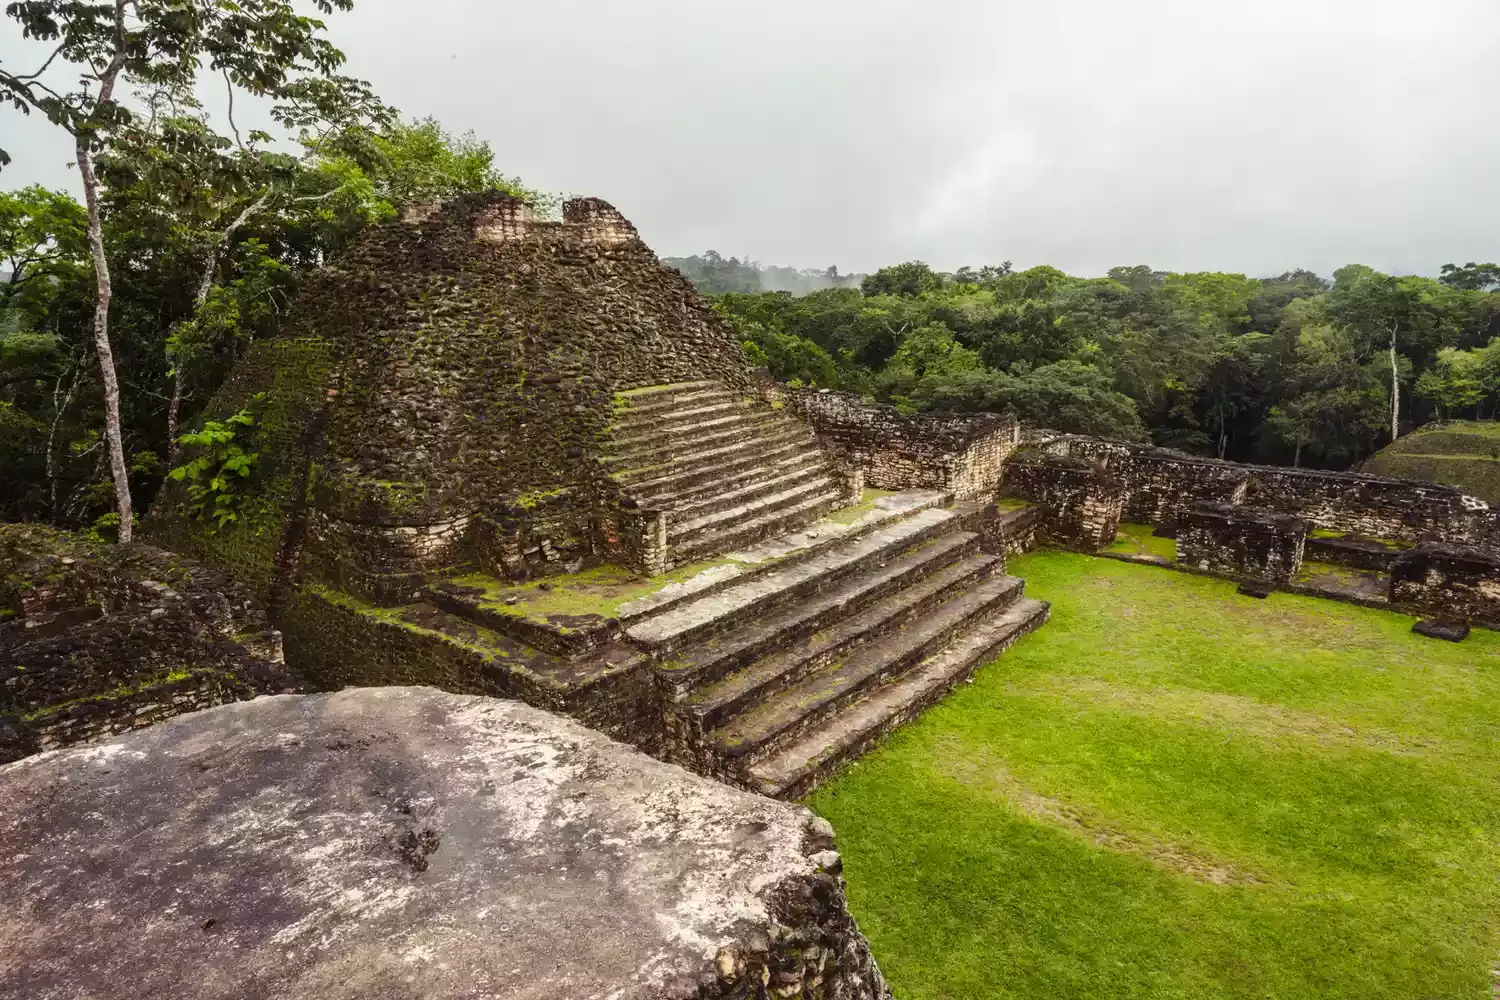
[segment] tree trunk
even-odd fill
[[[1300,457],[1303,447],[1303,441],[1299,438],[1296,442],[1294,457],[1294,468],[1300,468]]]
[[[1392,374],[1391,442],[1395,442],[1399,435],[1400,400],[1399,371],[1397,356],[1397,328],[1393,325],[1390,332],[1389,358]]]
[[[262,209],[268,201],[271,191],[269,187],[243,210],[217,238],[208,251],[195,295],[191,322],[196,322],[212,289],[218,261],[222,249],[245,222],[255,213]],[[181,457],[181,447],[177,441],[180,409],[185,389],[185,358],[181,357],[174,360],[174,383],[167,414],[168,468],[176,467]]]
[[[118,380],[109,338],[108,318],[111,295],[111,283],[102,230],[102,212],[87,133],[80,133],[76,143],[76,156],[84,188],[88,219],[88,235],[96,277],[97,299],[93,325],[95,346],[100,366],[104,398],[106,438],[120,521],[118,539],[121,544],[131,542],[133,511],[121,427]]]
[[[82,366],[81,362],[73,367],[66,393],[59,401],[59,395],[62,380],[60,376],[53,392],[54,416],[48,431],[46,458],[46,472],[48,483],[48,516],[53,524],[61,524],[60,512],[58,505],[58,466],[56,440],[59,427],[64,414],[71,405]]]

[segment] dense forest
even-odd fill
[[[1360,264],[1340,268],[1329,280],[1302,269],[1260,279],[1225,273],[1168,273],[1141,266],[1112,268],[1104,278],[1079,278],[1045,265],[1017,272],[1009,263],[942,274],[919,261],[880,269],[853,288],[826,289],[798,297],[785,292],[721,291],[712,301],[743,338],[747,352],[779,378],[857,393],[911,410],[1011,411],[1034,425],[1140,441],[1235,460],[1347,468],[1418,424],[1444,418],[1494,418],[1500,408],[1500,265],[1444,265],[1438,278],[1387,275]]]

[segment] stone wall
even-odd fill
[[[1394,562],[1409,546],[1388,540],[1379,541],[1365,538],[1325,537],[1309,534],[1304,549],[1304,555],[1307,560],[1388,574]]]
[[[295,690],[298,685],[282,666],[282,639],[249,593],[222,574],[150,546],[95,546],[71,534],[33,525],[0,525],[0,761],[112,735],[196,710],[267,693]]]
[[[1094,552],[1112,543],[1125,506],[1126,492],[1099,464],[1066,459],[1051,459],[1043,462],[1010,462],[1006,468],[1002,491],[1008,495],[1032,501],[1040,512],[1042,533],[1065,547]]]
[[[1490,550],[1436,543],[1423,543],[1400,555],[1392,566],[1390,598],[1396,605],[1440,618],[1471,620],[1492,628],[1500,628],[1500,553]]]
[[[618,1000],[887,999],[890,992],[848,908],[831,826],[803,807],[746,793],[657,761],[556,716],[510,701],[453,695],[424,688],[389,688],[261,699],[198,713],[94,747],[0,767],[0,854],[19,861],[0,867],[0,895],[15,918],[0,965],[0,996],[122,1000],[148,996],[216,1000],[249,995],[314,1000],[613,997]]]
[[[318,585],[308,585],[289,594],[282,620],[287,652],[313,687],[330,690],[351,686],[428,685],[459,693],[512,698],[574,718],[591,728],[651,753],[658,751],[661,735],[660,704],[651,670],[643,653],[623,657],[620,667],[601,666],[596,658],[577,665],[499,636],[422,604],[398,610],[367,605],[347,595]]]
[[[906,415],[889,405],[866,404],[854,395],[824,390],[784,390],[779,394],[787,404],[808,421],[820,436],[864,467],[867,486],[895,490],[918,487],[940,488],[952,491],[959,499],[991,496],[1000,482],[1004,462],[1020,442],[1020,427],[1011,417],[995,414],[934,413]]]
[[[1200,571],[1271,583],[1285,583],[1301,568],[1307,527],[1302,520],[1225,504],[1202,504],[1177,519],[1176,558],[1179,563]]]
[[[1028,436],[1033,447],[1050,455],[1066,455],[1086,460],[1102,459],[1128,492],[1125,520],[1153,524],[1171,523],[1201,503],[1235,503],[1303,519],[1316,528],[1402,541],[1441,540],[1459,544],[1500,545],[1500,513],[1481,500],[1437,484],[1389,479],[1363,474],[1249,465],[1200,458],[1146,446],[1034,431]]]

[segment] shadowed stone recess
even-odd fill
[[[70,1000],[170,996],[176,998],[550,998],[885,997],[889,994],[845,903],[831,828],[804,808],[748,794],[658,762],[573,723],[514,702],[448,694],[425,688],[382,688],[323,695],[267,697],[197,713],[99,745],[40,755],[0,769],[0,899],[0,996]]]

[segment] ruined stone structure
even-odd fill
[[[678,273],[664,267],[615,209],[593,198],[568,202],[560,222],[539,221],[525,205],[499,196],[423,207],[375,230],[309,282],[285,336],[256,345],[209,409],[216,418],[250,407],[255,422],[246,439],[261,457],[235,522],[216,530],[195,519],[180,493],[169,491],[148,519],[149,533],[234,572],[265,597],[286,638],[288,660],[315,686],[434,684],[450,691],[520,698],[705,773],[773,795],[798,796],[1047,618],[1047,604],[1024,598],[1022,581],[1004,574],[1008,518],[987,507],[1020,430],[1010,418],[910,417],[830,397],[780,392],[747,364],[737,340]]]
[[[1369,537],[1417,541],[1439,539],[1459,544],[1500,545],[1500,511],[1453,488],[1430,483],[1387,479],[1365,474],[1248,465],[1203,458],[1157,448],[1042,431],[1031,434],[1032,454],[1025,461],[1064,456],[1084,460],[1105,459],[1112,475],[1126,488],[1128,499],[1123,519],[1137,523],[1170,524],[1200,503],[1242,503],[1279,514],[1302,518],[1315,528]]]
[[[1177,524],[1177,561],[1201,570],[1253,581],[1281,584],[1288,583],[1302,566],[1307,530],[1306,523],[1297,518],[1262,512],[1228,504],[1201,504],[1179,517]]]
[[[455,696],[429,689],[387,688],[261,699],[200,712],[116,740],[0,767],[0,874],[0,997],[117,1000],[159,995],[185,1000],[321,1000],[610,997],[639,1000],[781,997],[882,1000],[890,994],[848,909],[831,827],[804,808],[751,795],[651,759],[578,725],[512,701]]]
[[[1500,628],[1500,552],[1438,543],[1423,543],[1399,555],[1393,562],[1391,570],[1392,600],[1399,605],[1442,618],[1472,621],[1490,628]]]
[[[1036,502],[1041,512],[1040,530],[1051,540],[1065,547],[1092,553],[1113,542],[1121,519],[1127,494],[1122,484],[1112,477],[1103,464],[1073,459],[1060,459],[1045,465],[1016,464],[1007,473],[1006,482],[1015,493]]]
[[[602,461],[621,390],[707,380],[726,392],[749,390],[753,381],[738,344],[681,276],[663,267],[613,208],[593,198],[570,201],[561,222],[537,221],[523,202],[478,196],[408,214],[407,218],[374,228],[343,256],[310,278],[285,335],[254,345],[210,410],[220,417],[253,403],[260,465],[257,489],[233,531],[206,532],[186,521],[174,494],[159,504],[148,527],[160,538],[229,566],[269,596],[291,572],[378,603],[408,599],[430,572],[473,559],[511,575],[556,571],[577,558],[626,558],[621,485]]]
[[[0,525],[0,764],[40,751],[104,737],[148,725],[176,715],[237,700],[297,689],[292,677],[282,666],[281,637],[246,590],[220,573],[149,546],[93,546],[68,533],[33,525]]]
[[[1157,531],[1177,538],[1176,566],[1326,596],[1480,624],[1496,621],[1500,574],[1494,555],[1500,548],[1500,513],[1483,501],[1447,487],[1360,474],[1252,466],[1201,458],[1144,446],[1041,431],[1027,431],[1023,446],[1006,466],[1003,492],[1058,511],[1090,492],[1081,468],[1094,468],[1099,483],[1117,483],[1124,491],[1122,520],[1159,526]],[[1298,572],[1313,560],[1334,571],[1322,580],[1297,581]],[[1452,638],[1455,631],[1431,624],[1421,631]]]
[[[776,390],[773,394],[798,412],[824,440],[830,443],[864,471],[867,484],[881,489],[936,488],[949,491],[962,500],[991,496],[1000,480],[1004,463],[1020,442],[1020,426],[1012,417],[995,414],[903,414],[893,406],[866,404],[850,394],[823,390]]]

